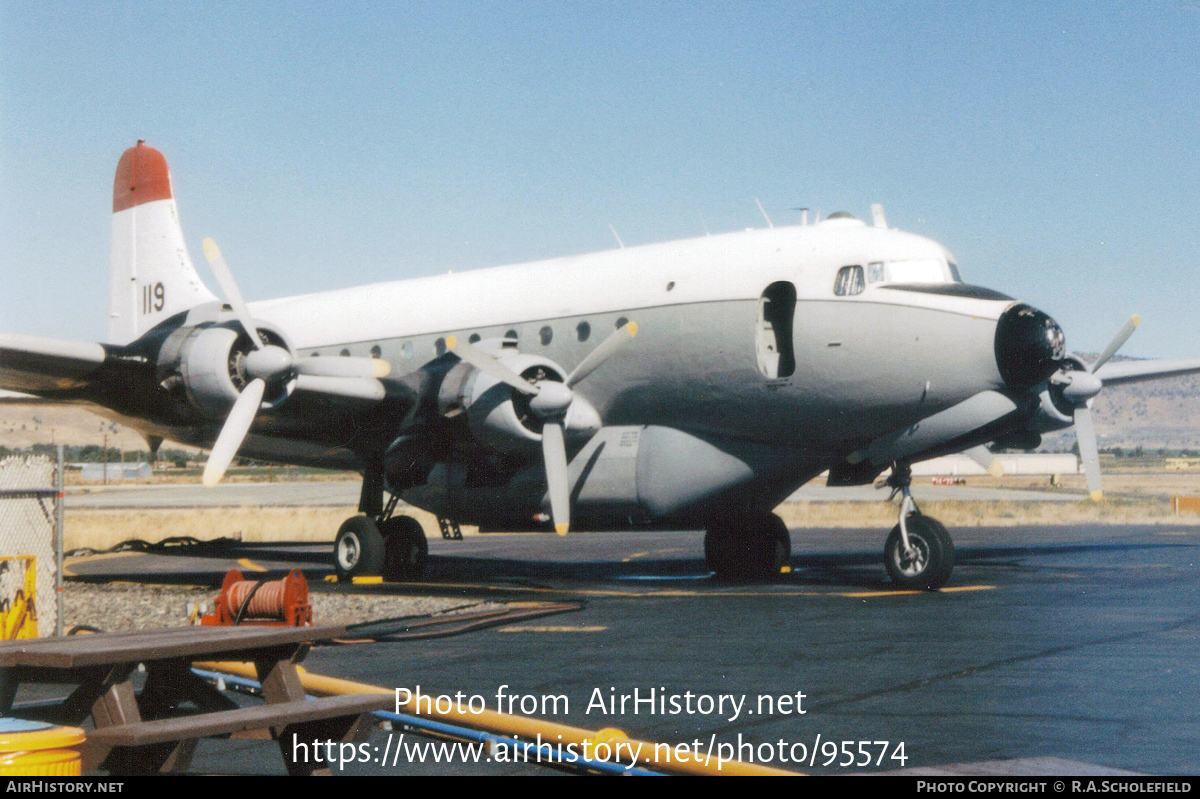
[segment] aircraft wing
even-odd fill
[[[85,387],[107,358],[103,345],[92,342],[0,333],[0,389],[32,393],[55,392]]]
[[[1200,358],[1185,359],[1142,361],[1130,361],[1108,362],[1095,373],[1106,386],[1167,378],[1200,372]]]

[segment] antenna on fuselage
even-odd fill
[[[706,220],[703,215],[704,214],[699,214],[706,234],[706,236],[711,236],[711,232],[708,225]]]
[[[871,208],[873,223],[874,227],[886,229],[888,227],[883,207],[880,203],[874,203],[869,207]]]
[[[808,226],[808,220],[809,208],[805,207],[794,207],[790,210],[801,212],[801,226]]]
[[[609,227],[615,238],[620,248],[624,248],[625,246],[613,224],[609,222]]]
[[[754,197],[755,201],[758,207],[764,218],[767,222],[768,226],[773,229],[773,224],[766,212],[761,203],[757,197]]]

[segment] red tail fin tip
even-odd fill
[[[118,164],[113,187],[113,214],[150,201],[172,198],[172,193],[168,168],[165,157],[157,150],[144,144],[144,140],[138,140],[137,146],[125,150]]]

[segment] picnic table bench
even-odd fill
[[[276,737],[289,773],[304,775],[328,770],[325,765],[309,759],[312,747],[302,748],[307,757],[296,760],[292,740],[311,744],[315,740],[363,740],[368,732],[367,713],[391,706],[389,696],[357,695],[307,700],[296,667],[312,642],[343,636],[343,626],[289,627],[193,627],[0,642],[0,714],[10,715],[17,689],[23,683],[71,684],[77,686],[62,703],[21,713],[77,727],[91,717],[94,726],[82,748],[84,769],[103,768],[116,775],[186,771],[198,739],[218,735]],[[243,707],[190,671],[193,659],[253,661],[267,704]],[[141,694],[136,694],[131,678],[141,663],[147,674]]]

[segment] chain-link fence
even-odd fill
[[[63,458],[60,446],[56,463],[45,456],[25,457],[14,456],[0,460],[0,621],[0,638],[28,637],[32,634],[44,636],[61,634]],[[31,568],[36,570],[32,576],[26,572]]]

